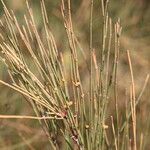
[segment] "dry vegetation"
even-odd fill
[[[0,22],[0,55],[2,67],[7,71],[7,75],[4,79],[0,81],[2,92],[0,92],[2,99],[6,99],[15,100],[14,105],[6,105],[6,110],[0,110],[0,122],[5,130],[12,128],[16,130],[9,133],[0,131],[2,135],[0,138],[0,145],[1,149],[58,149],[101,150],[105,149],[126,150],[130,149],[137,150],[142,150],[147,149],[150,145],[147,139],[149,136],[149,127],[150,120],[146,117],[149,113],[148,109],[149,87],[148,83],[149,77],[148,71],[149,61],[140,56],[141,52],[137,53],[131,50],[133,47],[134,41],[133,37],[129,38],[127,34],[120,37],[123,30],[119,19],[113,18],[113,7],[112,2],[102,0],[99,2],[82,0],[77,12],[74,11],[78,5],[69,0],[62,0],[60,9],[56,9],[52,14],[61,20],[53,22],[57,23],[51,26],[52,18],[49,22],[49,11],[46,9],[44,0],[40,0],[40,19],[36,20],[32,7],[26,0],[26,13],[21,16],[21,22],[14,11],[7,7],[2,0],[3,10],[3,15]],[[129,29],[131,23],[138,22],[140,17],[129,20]],[[143,46],[142,43],[137,43],[139,48]],[[128,14],[126,9],[122,14]],[[9,92],[4,93],[4,91],[9,88]],[[16,106],[18,111],[13,110]],[[149,47],[143,52],[150,54],[146,51]],[[140,5],[145,5],[141,1]],[[136,32],[135,36],[139,36]]]

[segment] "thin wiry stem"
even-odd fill
[[[133,130],[134,144],[134,150],[137,150],[137,146],[136,139],[137,141],[136,137],[137,139],[136,134],[136,103],[135,99],[136,101],[135,94],[135,86],[133,72],[131,61],[130,55],[128,50],[127,52],[128,60],[130,69],[131,77],[131,85],[132,83],[130,92],[131,96],[130,98],[131,100],[131,110],[132,118],[133,126]]]
[[[39,120],[52,119],[62,119],[64,118],[50,117],[43,117],[45,116],[41,117],[30,116],[26,116],[20,115],[21,116],[15,115],[0,115],[0,119],[26,119]]]

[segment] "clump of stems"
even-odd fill
[[[11,78],[12,83],[10,84],[0,80],[0,83],[9,87],[22,94],[30,104],[34,111],[36,116],[0,116],[0,118],[15,118],[38,119],[50,142],[50,149],[82,149],[93,150],[108,149],[114,146],[116,150],[123,149],[130,145],[132,147],[136,150],[136,106],[147,84],[149,76],[147,76],[144,86],[138,98],[136,98],[134,79],[132,66],[129,51],[127,53],[131,75],[130,99],[130,103],[127,102],[127,113],[126,120],[122,125],[119,121],[117,71],[119,59],[119,50],[120,42],[119,42],[121,31],[120,20],[113,24],[108,12],[108,0],[105,1],[101,0],[101,5],[103,21],[102,36],[100,56],[93,47],[93,11],[94,1],[91,0],[90,27],[90,39],[89,48],[90,58],[86,58],[85,61],[90,59],[89,68],[89,87],[85,89],[82,82],[80,73],[78,55],[78,49],[85,53],[81,47],[74,32],[72,21],[70,0],[61,0],[61,11],[65,30],[68,41],[70,58],[70,72],[66,71],[66,65],[64,62],[64,56],[58,49],[53,35],[50,29],[50,25],[46,11],[44,0],[41,0],[41,10],[43,21],[43,28],[45,37],[44,41],[41,37],[37,29],[32,10],[27,0],[26,2],[28,14],[24,15],[25,25],[20,25],[13,11],[8,9],[7,8],[3,1],[4,16],[4,20],[0,22],[1,33],[0,53],[1,59],[7,67],[8,72]],[[111,117],[111,122],[110,126],[106,125],[107,106],[110,100],[112,90],[114,95],[115,105],[115,115]],[[23,54],[22,44],[32,60],[38,74],[31,70]],[[129,119],[132,118],[133,134],[133,145],[131,145],[129,134],[126,128],[129,126]],[[107,128],[112,128],[113,140],[110,142],[108,137]],[[66,73],[68,73],[72,82],[68,82]],[[110,55],[111,51],[113,51],[114,55]],[[121,142],[121,136],[124,135]],[[113,64],[111,61],[113,57]]]

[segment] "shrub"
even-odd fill
[[[121,32],[120,19],[114,24],[109,16],[108,7],[108,0],[105,1],[101,0],[101,6],[103,19],[102,32],[101,51],[99,52],[93,48],[93,19],[93,0],[91,0],[90,19],[90,35],[88,56],[82,48],[74,32],[72,21],[71,12],[70,0],[66,1],[62,0],[61,11],[65,30],[68,41],[69,64],[64,61],[64,53],[58,49],[53,35],[50,29],[50,25],[46,11],[45,5],[43,0],[41,0],[41,10],[43,22],[44,39],[40,34],[36,26],[32,10],[27,2],[28,15],[24,15],[25,21],[25,25],[20,25],[12,10],[11,12],[3,2],[4,16],[4,20],[0,22],[1,34],[1,51],[0,51],[2,60],[7,67],[8,72],[11,78],[12,84],[1,81],[0,82],[22,94],[30,104],[37,116],[1,116],[1,118],[15,118],[38,119],[50,143],[50,149],[85,149],[92,150],[108,149],[112,148],[116,149],[128,149],[132,147],[136,150],[137,148],[136,113],[136,107],[142,95],[148,81],[149,75],[146,79],[143,88],[138,96],[136,96],[135,89],[135,85],[132,67],[129,51],[127,51],[127,55],[131,76],[131,86],[127,89],[129,92],[129,100],[126,101],[126,110],[125,119],[121,122],[119,118],[118,95],[118,70],[120,38]],[[115,99],[115,111],[114,116],[109,117],[109,122],[106,124],[108,113],[108,105],[112,99]],[[27,51],[28,55],[32,60],[32,64],[36,69],[32,70],[25,57],[23,51]],[[83,75],[82,67],[78,66],[82,58],[87,68],[86,74]],[[83,80],[84,76],[87,76],[86,84]]]

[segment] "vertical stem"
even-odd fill
[[[135,95],[135,85],[133,73],[132,65],[130,55],[129,50],[127,50],[127,53],[129,65],[131,77],[131,95],[132,93],[131,100],[131,105],[132,103],[131,107],[132,105],[131,110],[132,116],[133,126],[133,130],[134,144],[133,142],[134,146],[134,150],[137,150],[136,143],[136,105],[135,98],[136,100]]]
[[[91,129],[93,128],[93,81],[92,83],[93,79],[93,61],[92,57],[93,53],[93,0],[91,0],[91,4],[90,15],[90,46],[89,44],[90,48],[90,97],[89,101],[90,100],[89,111],[90,115],[89,113],[89,118]],[[91,142],[90,147],[91,150],[93,146],[92,143],[93,145],[92,140],[92,133],[90,133],[90,139],[89,137],[90,141],[88,142]]]
[[[114,137],[115,143],[115,150],[118,150],[118,145],[117,147],[118,143],[117,145],[117,139],[115,131],[114,122],[113,117],[111,115],[112,128]]]

